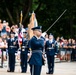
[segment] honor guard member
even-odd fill
[[[32,28],[34,35],[29,41],[29,45],[30,55],[28,56],[32,55],[31,56],[29,60],[30,68],[31,75],[40,75],[41,74],[42,60],[42,53],[44,46],[44,41],[42,37],[41,36],[42,31],[41,30],[42,27],[41,26],[37,26],[37,27]]]
[[[46,41],[45,47],[47,59],[48,68],[48,72],[45,74],[53,74],[54,72],[54,56],[57,51],[56,46],[56,44],[54,38],[52,34],[50,34],[49,37],[48,41]]]
[[[10,39],[8,41],[8,49],[9,61],[9,68],[8,72],[14,72],[15,68],[15,53],[17,52],[18,46],[18,42],[16,38],[15,40],[15,33],[14,32],[10,32]]]
[[[21,51],[20,58],[21,56],[21,68],[22,72],[21,70],[22,73],[26,73],[27,69],[27,61],[28,55],[27,57],[28,51],[28,39],[26,38],[27,36],[27,32],[23,32],[23,36],[22,40]]]

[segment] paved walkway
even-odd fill
[[[55,70],[53,75],[76,75],[76,62],[64,62],[60,63],[55,63]],[[17,75],[30,75],[29,66],[28,67],[27,73],[19,73],[21,72],[20,67],[18,62],[16,65],[16,68],[14,73],[8,73],[7,71],[7,67],[5,66],[4,68],[0,68],[0,75],[11,75],[9,74],[14,75],[12,74]],[[42,67],[42,71],[41,75],[46,75],[47,67],[47,65],[46,65]],[[6,65],[6,64],[5,63],[5,65]]]

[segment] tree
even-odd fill
[[[76,16],[75,18],[76,14],[76,4],[75,0],[1,0],[0,3],[0,17],[3,21],[5,19],[11,24],[18,24],[20,21],[20,13],[22,9],[23,13],[23,20],[22,24],[26,27],[28,25],[30,16],[29,17],[29,12],[32,12],[33,10],[35,11],[38,22],[38,24],[43,26],[43,31],[45,31],[51,24],[52,26],[52,24],[59,16],[66,8],[67,10],[67,11],[60,19],[48,32],[49,33],[51,32],[52,33],[56,36],[61,35],[59,36],[64,36],[65,38],[67,37],[71,37],[69,36],[74,37],[76,37],[75,33],[76,35],[75,29],[76,31],[76,23],[75,25],[76,21]],[[67,32],[68,27],[69,29]]]
[[[32,0],[2,0],[0,3],[0,8],[1,12],[0,13],[3,15],[0,15],[0,16],[2,19],[6,19],[8,21],[12,24],[18,24],[20,19],[20,13],[22,9],[24,15],[23,18],[23,23],[25,23],[29,12],[31,8],[32,4]]]
[[[66,8],[67,10],[67,11],[57,23],[50,29],[48,33],[50,33],[50,32],[55,34],[56,36],[61,35],[59,36],[64,36],[65,38],[68,37],[75,37],[76,35],[74,34],[76,34],[74,30],[75,30],[75,26],[76,20],[75,22],[76,17],[75,19],[76,13],[75,15],[76,11],[75,9],[76,5],[75,0],[52,0],[54,1],[50,0],[45,1],[47,0],[40,0],[42,4],[40,10],[36,13],[38,18],[39,23],[41,26],[42,24],[44,29],[43,30],[45,31],[58,17]],[[68,31],[66,30],[69,29]]]

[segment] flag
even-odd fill
[[[31,30],[33,27],[37,27],[38,25],[38,24],[35,13],[33,12],[30,18],[30,23],[28,25],[28,29],[29,39],[32,38],[33,34],[33,31]]]
[[[20,47],[22,43],[22,38],[23,36],[21,31],[23,30],[20,28],[19,27],[18,39],[18,43]]]
[[[33,11],[34,17],[34,27],[37,27],[38,25],[37,18],[36,20],[36,15]]]
[[[22,31],[22,19],[23,15],[21,10],[20,19],[20,26],[18,36],[18,41],[19,47],[21,47],[23,34]]]
[[[34,27],[37,27],[38,25],[36,17],[35,16],[34,23]]]

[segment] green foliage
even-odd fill
[[[45,0],[41,1],[42,3],[42,5],[40,9],[37,13],[37,18],[40,26],[41,24],[43,27],[43,31],[47,30],[46,29],[50,27],[51,24],[52,26],[52,24],[59,16],[66,8],[67,10],[67,11],[60,19],[48,32],[49,34],[51,32],[52,33],[56,36],[59,36],[57,35],[62,36],[63,36],[67,38],[71,37],[75,37],[74,34],[76,34],[74,31],[76,29],[73,29],[73,24],[75,24],[76,26],[75,22],[76,23],[75,19],[76,21],[76,16],[75,18],[76,14],[75,15],[76,11],[75,8],[76,10],[76,4],[74,0],[48,0],[46,1]]]
[[[52,33],[56,36],[54,37],[60,36],[64,36],[66,38],[72,37],[76,37],[76,1],[74,0],[1,0],[0,3],[0,17],[3,21],[5,18],[8,22],[9,21],[10,24],[15,24],[19,23],[20,16],[20,12],[22,9],[23,13],[23,23],[25,26],[26,27],[29,22],[29,20],[30,16],[28,14],[34,10],[35,11],[38,22],[38,24],[43,26],[43,32],[47,30],[52,24],[60,15],[66,8],[67,10],[66,12],[59,20],[48,32],[48,33]],[[7,9],[9,10],[6,10]]]

